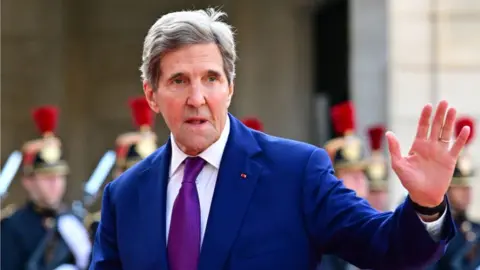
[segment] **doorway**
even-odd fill
[[[313,20],[313,42],[314,54],[313,79],[314,77],[313,87],[314,95],[316,98],[315,104],[319,142],[322,146],[328,140],[336,136],[332,127],[330,115],[330,108],[334,105],[350,99],[349,78],[349,15],[349,0],[323,0],[316,8]]]

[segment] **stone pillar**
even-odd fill
[[[390,45],[389,68],[389,81],[388,112],[390,128],[394,131],[402,147],[402,154],[406,155],[413,140],[419,115],[423,106],[428,103],[433,101],[432,88],[432,57],[431,52],[432,44],[431,40],[432,30],[430,19],[430,10],[429,1],[420,1],[409,0],[405,1],[389,1],[389,41]],[[406,194],[404,189],[396,176],[392,173],[390,188],[395,191],[392,195],[390,203],[392,207],[398,204]]]
[[[376,124],[382,124],[387,125],[387,106],[386,102],[387,98],[387,83],[386,79],[387,71],[387,8],[387,2],[383,0],[366,0],[362,1],[350,1],[350,27],[351,31],[350,38],[350,86],[352,98],[356,105],[357,127],[358,135],[362,137],[368,141],[366,132],[369,126]]]
[[[434,43],[438,46],[435,51],[437,64],[435,80],[436,87],[435,91],[438,98],[448,100],[452,106],[456,106],[459,115],[468,115],[474,117],[477,121],[477,131],[480,126],[480,93],[479,89],[480,83],[480,35],[480,1],[454,0],[436,0],[433,7],[436,22],[434,27],[436,31]],[[477,169],[477,176],[472,180],[473,188],[473,203],[469,210],[471,217],[480,220],[480,171]],[[477,137],[468,148],[473,157],[474,168],[480,167],[480,143]]]
[[[478,84],[480,86],[480,39],[475,33],[480,33],[480,3],[476,1],[433,0],[429,1],[403,0],[401,1],[389,1],[389,38],[390,46],[389,69],[388,110],[390,127],[395,131],[402,146],[402,154],[407,153],[414,137],[419,115],[422,107],[429,102],[435,104],[442,99],[448,100],[450,104],[458,109],[460,115],[465,114],[479,119],[480,115]],[[474,202],[470,210],[473,217],[480,218],[480,200],[479,196],[474,196]],[[480,164],[480,156],[477,141],[470,146],[476,167]],[[480,194],[480,185],[477,177],[474,181],[474,194]],[[392,180],[392,189],[400,191],[402,187],[398,181]],[[392,198],[392,205],[401,201],[400,193],[396,193]]]

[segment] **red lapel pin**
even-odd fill
[[[246,177],[248,176],[244,173],[240,173],[242,174],[240,176],[244,179],[248,178]]]

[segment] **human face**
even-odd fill
[[[65,193],[66,183],[65,176],[58,174],[45,174],[37,174],[28,178],[24,180],[24,184],[31,198],[40,206],[55,209],[60,205],[62,200]]]
[[[368,184],[366,176],[363,170],[343,169],[338,169],[337,172],[337,176],[338,178],[343,180],[344,184],[346,187],[355,191],[359,197],[361,197],[365,198],[368,193]]]
[[[467,186],[463,187],[460,187],[454,186],[449,188],[448,193],[448,197],[451,204],[454,209],[461,212],[466,211],[471,202],[471,188]]]
[[[174,137],[176,143],[185,154],[195,156],[202,152],[218,140],[225,125],[228,110],[233,92],[233,83],[229,84],[223,66],[222,56],[216,44],[210,43],[206,44],[187,45],[165,54],[160,61],[160,78],[158,84],[158,89],[153,89],[149,83],[144,82],[144,92],[152,110],[161,114]]]

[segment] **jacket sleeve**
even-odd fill
[[[393,212],[379,213],[370,206],[367,201],[356,196],[355,192],[347,188],[336,178],[329,157],[323,149],[317,149],[312,154],[305,169],[304,184],[304,212],[309,233],[319,253],[336,255],[362,269],[420,269],[431,264],[439,259],[444,253],[447,244],[455,234],[455,226],[448,208],[442,230],[440,241],[436,242],[430,236],[408,199]]]
[[[101,218],[95,237],[90,267],[89,270],[101,270],[114,269],[121,270],[122,268],[121,262],[117,245],[116,224],[114,202],[111,201],[111,182],[105,188],[103,195],[102,203]]]

